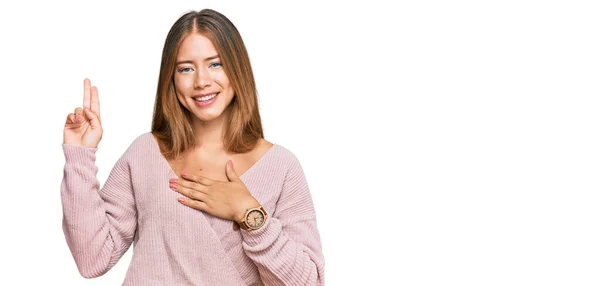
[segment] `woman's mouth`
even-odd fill
[[[218,97],[219,93],[211,93],[211,94],[195,96],[193,99],[194,100],[196,105],[202,107],[209,105],[216,101],[217,97]]]

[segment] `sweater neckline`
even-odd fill
[[[173,176],[178,176],[174,170],[173,170],[168,161],[163,155],[160,150],[160,146],[159,146],[157,141],[152,132],[148,132],[153,142],[153,146],[159,157],[159,159],[165,167],[169,170],[170,174],[175,175]],[[261,165],[263,161],[266,161],[266,159],[274,150],[278,144],[272,143],[273,145],[251,166],[245,172],[238,176],[239,178],[246,177],[246,173],[247,174],[256,169]]]

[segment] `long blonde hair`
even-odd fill
[[[182,153],[195,146],[195,137],[191,121],[192,114],[178,101],[175,90],[174,81],[174,75],[178,48],[185,37],[192,33],[198,33],[210,39],[213,43],[220,57],[225,73],[229,79],[235,94],[230,105],[231,111],[224,131],[223,140],[224,146],[227,151],[235,153],[242,153],[252,150],[259,139],[264,137],[258,106],[257,93],[254,77],[245,45],[237,29],[230,20],[220,13],[210,9],[205,9],[198,12],[194,11],[189,12],[180,17],[173,25],[168,34],[164,45],[154,109],[151,132],[157,139],[163,155],[168,159],[178,158]]]

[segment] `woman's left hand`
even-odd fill
[[[179,202],[189,207],[206,212],[216,217],[224,219],[232,220],[237,222],[242,220],[246,210],[260,205],[258,201],[251,195],[246,187],[236,174],[233,168],[232,162],[228,161],[226,168],[227,182],[213,180],[205,177],[188,174],[182,172],[182,180],[174,179],[169,180],[171,188],[175,191],[187,197],[178,199]]]

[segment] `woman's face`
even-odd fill
[[[206,122],[213,120],[222,115],[224,111],[233,99],[234,93],[233,89],[226,75],[217,52],[211,40],[204,36],[197,33],[193,33],[185,37],[178,50],[177,61],[174,77],[174,81],[178,99],[182,105],[200,120]]]

